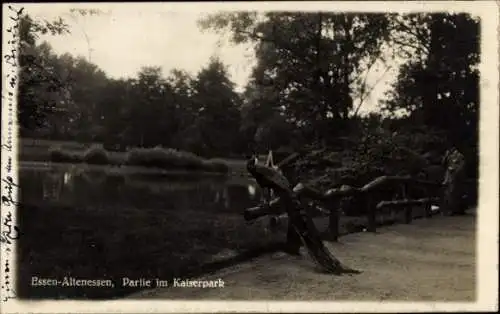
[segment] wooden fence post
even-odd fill
[[[408,205],[406,206],[405,207],[405,222],[406,224],[410,224],[412,220],[412,211],[413,207],[412,205]],[[406,200],[408,196],[408,183],[404,182],[402,186],[403,191],[402,189],[403,198]]]
[[[366,207],[368,218],[368,231],[371,232],[376,232],[376,210],[375,206],[372,206],[372,198],[369,192],[363,195],[364,198],[365,196]]]
[[[411,205],[407,205],[405,208],[405,222],[406,224],[410,224],[412,221],[412,212],[413,206]]]
[[[432,218],[432,206],[430,202],[429,202],[424,205],[425,207],[425,218]]]
[[[425,214],[425,218],[432,218],[432,206],[430,201],[424,204]],[[429,198],[433,197],[433,196],[430,191],[431,189],[428,187],[426,187],[425,190],[425,196]]]
[[[342,208],[338,208],[342,202],[340,201],[329,201],[330,208],[329,223],[330,234],[331,234],[333,241],[337,242],[338,241],[339,231],[339,212]]]

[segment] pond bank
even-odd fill
[[[168,176],[166,175],[207,176],[224,177],[230,175],[230,173],[211,172],[199,171],[175,170],[167,170],[159,168],[151,168],[136,166],[129,166],[125,165],[121,166],[105,165],[96,165],[81,163],[48,162],[38,161],[25,161],[21,160],[17,165],[21,169],[41,170],[41,171],[54,169],[54,170],[58,169],[62,170],[71,168],[86,171],[99,171],[125,174],[163,175]]]

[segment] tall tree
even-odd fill
[[[226,155],[230,153],[235,142],[237,133],[240,127],[240,113],[241,101],[238,94],[234,91],[234,84],[229,78],[226,67],[218,58],[212,58],[207,66],[200,71],[194,84],[194,93],[193,97],[199,112],[196,123],[199,133],[201,141],[204,146],[202,149],[203,153],[214,155]]]
[[[205,29],[214,29],[220,31],[230,31],[235,43],[254,42],[257,64],[252,74],[253,82],[252,91],[259,94],[257,98],[275,108],[269,112],[281,111],[292,124],[310,134],[316,139],[324,138],[343,128],[342,122],[348,119],[353,106],[354,85],[360,85],[359,77],[366,64],[373,64],[365,59],[377,59],[380,55],[380,48],[387,31],[388,19],[383,15],[357,14],[309,13],[269,12],[261,16],[256,13],[223,13],[210,16],[200,21],[200,26]]]
[[[177,111],[177,115],[178,131],[172,139],[172,147],[192,151],[196,150],[200,141],[200,134],[196,122],[198,119],[200,112],[199,103],[193,100],[195,79],[190,74],[183,70],[177,69],[172,69],[167,77],[167,81],[172,90],[173,105]]]
[[[157,145],[170,146],[174,135],[178,132],[179,126],[175,104],[175,100],[173,96],[174,90],[172,86],[163,78],[161,68],[159,67],[143,67],[139,72],[136,79],[130,81],[132,86],[130,90],[131,96],[131,100],[128,104],[126,112],[126,116],[130,123],[127,132],[127,137],[133,139],[132,142],[138,145],[151,147]]]
[[[104,127],[104,144],[108,147],[116,148],[125,146],[135,144],[128,136],[130,135],[129,129],[131,125],[129,119],[129,111],[134,102],[132,89],[133,89],[132,79],[109,79],[103,89],[99,104],[99,107],[103,118],[102,123]]]
[[[468,14],[458,14],[440,13],[433,14],[409,15],[397,21],[393,24],[396,30],[405,35],[404,39],[399,38],[395,40],[396,44],[403,49],[410,48],[419,56],[410,60],[403,66],[384,105],[385,109],[394,112],[400,110],[406,111],[417,121],[432,128],[443,129],[447,131],[450,140],[459,147],[476,163],[477,159],[479,96],[479,73],[478,69],[480,40],[479,21]]]
[[[61,35],[70,33],[69,25],[60,17],[52,21],[38,18],[33,18],[28,14],[23,13],[20,19],[19,28],[19,36],[20,40],[19,55],[20,77],[18,93],[18,112],[21,136],[30,131],[53,124],[52,118],[58,120],[65,111],[64,107],[70,102],[70,89],[67,76],[62,76],[58,72],[58,58],[52,51],[49,45],[45,43],[39,43],[40,35]],[[79,15],[95,15],[101,13],[96,9],[81,9],[74,12]],[[51,133],[59,131],[53,127]]]
[[[61,19],[51,22],[34,20],[29,15],[25,14],[21,16],[19,25],[20,51],[19,57],[20,77],[18,91],[18,116],[21,127],[21,137],[28,130],[32,130],[45,125],[48,116],[56,111],[57,104],[67,96],[66,82],[59,77],[54,72],[53,64],[51,64],[53,53],[47,44],[37,45],[37,40],[40,34],[52,33],[53,35],[68,32],[68,27]]]

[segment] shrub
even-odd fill
[[[155,148],[135,148],[129,151],[126,158],[126,164],[136,166],[152,167],[163,168],[167,168],[170,162],[170,157],[167,151],[157,147]]]
[[[329,160],[328,164],[323,161],[318,163],[318,159],[308,156],[294,163],[301,181],[309,181],[326,174],[327,176],[318,184],[325,188],[346,184],[353,185],[359,187],[382,175],[409,175],[413,177],[425,176],[427,168],[432,164],[439,163],[442,153],[442,149],[445,145],[442,135],[431,130],[416,132],[403,131],[397,132],[391,132],[382,129],[378,130],[368,130],[358,138],[354,137],[352,145],[337,153],[332,153],[330,148],[322,159]],[[346,168],[351,170],[339,176],[333,174],[337,168]],[[428,176],[436,180],[435,175]]]
[[[88,164],[105,165],[120,165],[124,164],[134,166],[151,167],[169,170],[201,170],[205,171],[226,173],[230,170],[228,166],[224,161],[214,159],[210,160],[206,160],[190,152],[179,151],[175,149],[158,147],[150,148],[134,148],[127,153],[124,160],[112,155],[105,149],[101,146],[95,146],[90,148],[83,154],[62,149],[58,147],[51,148],[49,152],[50,160],[56,162],[66,162],[77,163],[84,162]]]
[[[53,147],[49,149],[49,157],[51,161],[55,162],[59,162],[78,163],[83,161],[83,160],[82,156],[80,154],[65,150],[64,150],[59,147]]]
[[[92,164],[97,164],[101,165],[108,164],[110,162],[108,153],[104,148],[100,147],[90,147],[84,154],[83,159],[85,163]]]
[[[204,160],[200,157],[193,153],[189,152],[179,151],[171,149],[172,153],[175,158],[173,158],[175,165],[180,168],[194,170],[199,170],[203,169],[204,165]]]
[[[154,147],[156,148],[136,148],[128,152],[126,159],[126,164],[131,165],[149,167],[155,167],[170,170],[180,169],[187,170],[200,170],[219,171],[219,169],[223,169],[224,165],[222,165],[218,162],[213,163],[205,161],[200,157],[192,153],[180,151],[170,148]]]

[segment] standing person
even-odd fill
[[[446,169],[445,177],[443,182],[444,188],[444,192],[442,204],[442,212],[448,214],[465,214],[465,207],[462,201],[463,191],[464,193],[465,169],[465,157],[455,146],[445,153],[442,162]]]

